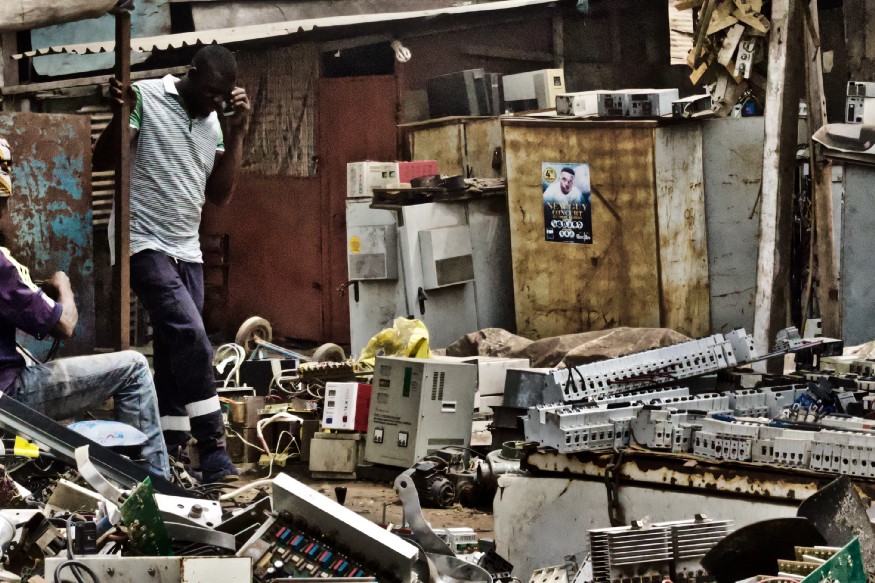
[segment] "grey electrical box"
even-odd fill
[[[469,447],[478,370],[476,364],[396,357],[376,357],[365,454],[366,462],[407,468],[426,455],[447,446]]]

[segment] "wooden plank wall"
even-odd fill
[[[536,338],[621,326],[660,327],[660,313],[653,145],[653,124],[599,123],[555,124],[506,121],[503,126],[507,171],[516,318],[519,333],[525,337]],[[570,244],[545,241],[541,183],[541,162],[584,162],[590,164],[593,244]]]
[[[242,166],[244,170],[267,176],[311,177],[315,175],[316,165],[314,158],[316,127],[315,115],[316,85],[318,77],[319,51],[315,44],[299,44],[294,46],[262,50],[241,51],[237,56],[238,66],[238,85],[245,87],[255,105],[247,139],[248,150]]]
[[[662,325],[692,337],[701,337],[710,333],[710,308],[708,258],[702,155],[702,135],[700,124],[686,124],[655,129],[655,171],[659,237]]]

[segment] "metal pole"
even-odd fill
[[[129,257],[130,243],[130,166],[129,127],[130,105],[125,98],[114,121],[117,125],[115,134],[118,140],[115,146],[117,153],[115,172],[115,194],[114,198],[115,216],[115,238],[114,242],[115,262],[113,273],[113,286],[117,291],[115,309],[116,325],[115,348],[121,351],[130,347],[130,261]],[[115,12],[115,76],[121,83],[126,97],[130,80],[131,15],[129,10],[123,9]]]

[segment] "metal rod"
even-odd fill
[[[127,92],[130,85],[130,75],[131,15],[129,10],[117,10],[115,17],[115,75],[122,85],[124,98],[115,118],[117,142],[116,149],[118,153],[115,170],[115,239],[114,243],[115,261],[113,272],[113,285],[117,293],[114,313],[117,319],[116,335],[114,343],[116,349],[123,350],[130,347],[130,230],[130,157],[129,126],[130,106],[127,100]]]

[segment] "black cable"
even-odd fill
[[[100,583],[99,579],[93,570],[78,560],[66,560],[56,567],[54,574],[54,583],[62,583],[60,576],[61,571],[66,567],[67,567],[71,570],[78,581],[84,583],[84,581],[79,573],[80,569],[86,573],[90,578],[92,583]]]

